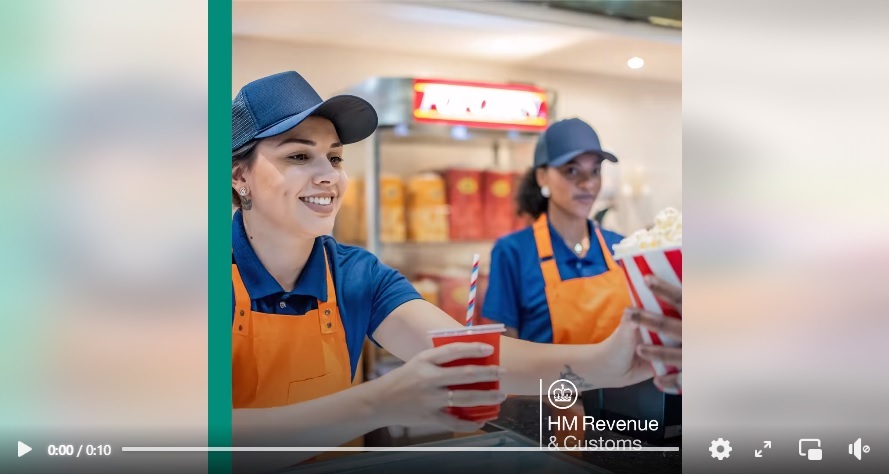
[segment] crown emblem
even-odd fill
[[[553,390],[553,399],[558,402],[568,402],[572,401],[573,393],[571,389],[567,387],[563,384],[560,384],[560,387]]]

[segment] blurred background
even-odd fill
[[[878,2],[821,3],[801,1],[716,2],[687,0],[683,2],[684,300],[684,403],[683,470],[691,472],[743,472],[755,469],[816,472],[879,472],[889,461],[889,412],[885,408],[889,385],[884,375],[889,348],[881,338],[887,332],[885,270],[889,261],[889,187],[889,164],[883,130],[889,108],[889,62],[874,60],[889,43],[889,33],[880,21],[889,14],[889,4]],[[824,460],[812,463],[797,453],[801,438],[821,439]],[[707,447],[720,436],[731,441],[734,451],[724,463],[712,459]],[[873,449],[858,461],[848,449],[859,438]],[[766,439],[774,446],[755,459],[754,449],[762,450]]]
[[[2,166],[9,176],[0,235],[3,274],[0,296],[3,301],[0,368],[3,402],[0,406],[0,472],[122,472],[119,447],[124,443],[206,445],[207,433],[207,1],[186,0],[177,2],[77,0],[73,1],[0,1],[0,48],[3,72],[0,76],[0,143]],[[46,456],[47,444],[113,443],[114,458],[83,457],[74,462]],[[183,472],[206,469],[206,455],[173,460]],[[129,457],[127,472],[156,472],[160,464],[146,465],[138,454]],[[19,459],[14,448],[20,440],[36,451]]]
[[[558,2],[314,1],[282,2],[239,0],[233,1],[232,41],[232,95],[253,79],[288,70],[300,72],[324,98],[348,92],[370,100],[380,116],[380,127],[371,139],[347,147],[344,156],[350,183],[334,234],[339,241],[366,247],[411,280],[423,296],[462,322],[466,318],[467,280],[473,253],[481,254],[479,300],[483,300],[491,249],[496,239],[531,224],[526,216],[517,216],[513,199],[520,176],[531,167],[536,139],[548,123],[577,116],[595,127],[605,148],[618,156],[621,162],[603,164],[603,186],[591,215],[606,228],[625,234],[652,224],[655,213],[668,206],[682,210],[681,76],[681,2],[573,1]],[[364,356],[365,379],[379,376],[401,363],[368,342]],[[484,99],[503,108],[499,117],[484,116],[477,105]],[[446,102],[475,110],[446,111]],[[401,443],[418,442],[408,436]]]

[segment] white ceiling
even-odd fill
[[[681,32],[607,18],[506,3],[442,2],[395,3],[364,0],[336,1],[275,1],[233,0],[232,36],[245,36],[293,42],[330,45],[481,60],[538,68],[676,82],[681,81]],[[643,58],[646,66],[638,70],[630,70],[625,62],[634,55]]]

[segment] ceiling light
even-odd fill
[[[639,69],[643,67],[645,63],[643,59],[639,57],[632,57],[634,58],[630,58],[627,62],[628,67],[632,69]]]
[[[469,131],[467,127],[462,125],[458,125],[452,127],[450,131],[451,137],[456,140],[463,141],[468,140],[470,137]]]
[[[399,123],[394,126],[393,133],[396,136],[401,137],[405,137],[410,134],[410,130],[407,124],[403,123]]]

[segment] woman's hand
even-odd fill
[[[454,431],[474,431],[480,429],[485,423],[462,420],[445,413],[445,407],[466,407],[498,405],[506,399],[506,395],[497,390],[449,390],[447,386],[484,382],[499,381],[503,370],[497,366],[465,366],[444,368],[439,365],[461,359],[486,357],[493,352],[493,346],[481,343],[454,343],[420,352],[403,366],[370,383],[375,384],[371,404],[384,425],[402,425],[411,426],[437,424],[442,425]]]
[[[607,387],[623,387],[639,383],[652,377],[653,371],[650,363],[640,357],[636,352],[636,348],[641,342],[639,327],[631,318],[633,310],[629,309],[624,312],[623,318],[619,326],[612,335],[598,346],[605,349],[607,365],[606,373]]]
[[[654,382],[657,387],[666,393],[679,394],[682,388],[682,347],[670,347],[644,344],[638,346],[637,352],[639,356],[648,361],[658,361],[666,365],[676,367],[680,369],[679,373],[665,375],[655,377]],[[668,317],[635,308],[630,310],[632,320],[645,328],[665,335],[671,339],[681,342],[682,338],[682,319]],[[682,295],[680,287],[673,286],[655,277],[651,276],[646,278],[646,283],[655,295],[664,302],[674,307],[678,313],[682,315]]]

